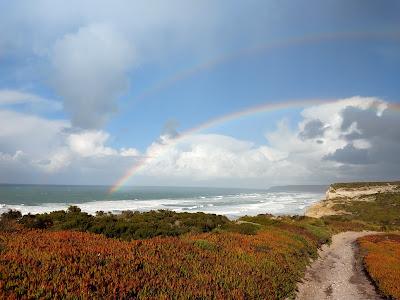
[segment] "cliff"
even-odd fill
[[[400,193],[400,182],[360,182],[358,183],[337,183],[330,185],[326,193],[326,198],[312,206],[306,211],[305,215],[310,217],[319,218],[323,216],[336,215],[349,214],[347,212],[336,209],[337,204],[343,204],[352,201],[375,201],[377,195],[385,193]]]

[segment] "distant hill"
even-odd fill
[[[286,185],[284,186],[273,186],[267,189],[268,192],[304,192],[321,193],[325,193],[329,187],[329,185]]]

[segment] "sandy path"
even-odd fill
[[[373,286],[366,277],[362,270],[361,261],[356,259],[355,254],[357,250],[355,243],[356,239],[359,237],[375,233],[376,232],[345,232],[333,236],[331,246],[324,246],[320,252],[320,258],[313,262],[306,272],[304,281],[298,285],[298,291],[296,299],[306,300],[319,299],[317,300],[331,299],[355,300],[360,299],[364,300],[369,299],[382,299],[376,292]]]

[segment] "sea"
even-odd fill
[[[20,210],[22,214],[48,212],[67,209],[71,204],[80,207],[82,211],[93,214],[99,211],[109,212],[118,214],[125,210],[144,211],[166,209],[178,212],[201,212],[225,215],[232,219],[245,215],[269,214],[282,215],[304,214],[306,208],[325,197],[324,196],[327,186],[290,186],[274,187],[267,189],[218,188],[210,187],[157,187],[153,186],[131,187],[124,187],[110,194],[108,186],[44,185],[30,185],[0,184],[0,214],[10,209]]]

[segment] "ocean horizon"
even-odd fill
[[[0,214],[10,209],[19,210],[22,214],[51,212],[57,210],[63,210],[72,205],[76,205],[89,214],[94,214],[98,211],[110,212],[118,214],[125,210],[144,211],[166,209],[178,212],[201,212],[219,214],[234,218],[246,215],[255,215],[265,213],[280,215],[304,214],[306,208],[323,198],[327,186],[289,186],[275,187],[263,189],[243,188],[191,187],[151,186],[130,186],[124,187],[113,193],[109,192],[110,186],[78,185],[45,185],[23,184],[0,184]]]

